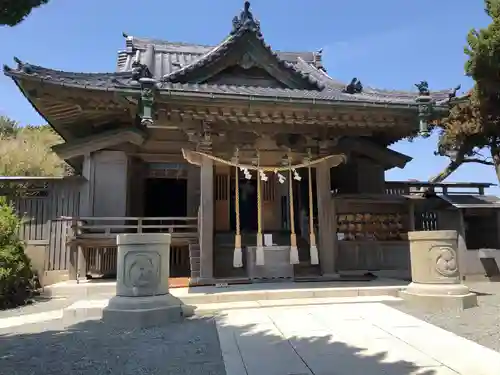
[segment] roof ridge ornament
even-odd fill
[[[244,8],[239,17],[237,16],[234,17],[232,22],[233,24],[233,28],[230,35],[233,35],[237,33],[245,30],[252,31],[256,32],[260,34],[260,22],[255,18],[250,10],[250,2],[245,0]]]
[[[361,82],[358,78],[354,77],[351,81],[343,90],[344,93],[353,94],[358,94],[363,92],[363,86]]]
[[[419,83],[415,84],[419,92],[419,95],[422,96],[430,96],[429,86],[427,81],[422,81]]]
[[[23,62],[23,61],[16,57],[13,58],[14,61],[17,65],[17,70],[24,73],[29,74],[33,73],[33,71],[32,66],[28,63]]]
[[[136,60],[135,59],[132,63],[132,80],[139,82],[141,78],[153,78],[153,76],[149,68],[146,64],[143,64]]]

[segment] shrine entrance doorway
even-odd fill
[[[240,178],[239,181],[240,220],[240,228],[242,233],[257,233],[257,228],[258,215],[257,208],[257,181],[254,179],[249,180],[244,178]],[[230,214],[231,212],[230,225],[231,231],[236,231],[235,198],[235,181],[234,177],[231,181],[231,205]]]
[[[145,211],[144,213],[146,217],[183,217],[187,216],[187,179],[163,178],[150,178],[146,180],[145,189]]]
[[[187,178],[161,178],[155,177],[146,179],[145,183],[144,210],[144,216],[157,219],[149,221],[148,224],[161,226],[164,225],[181,225],[186,223],[181,219],[187,216]],[[171,245],[170,256],[170,284],[174,286],[187,286],[190,275],[189,249],[187,244],[181,244],[173,241]],[[154,228],[144,228],[144,232],[168,232],[168,229]]]

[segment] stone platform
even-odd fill
[[[246,308],[244,309],[259,308],[269,306],[290,306],[310,304],[369,302],[400,302],[398,295],[407,285],[391,280],[377,280],[371,282],[349,283],[320,283],[316,282],[308,283],[280,283],[237,285],[221,288],[211,287],[180,288],[171,290],[171,295],[179,299],[182,303],[183,308],[187,313],[203,314],[210,313],[224,309]],[[69,318],[77,320],[102,317],[102,310],[107,307],[111,299],[111,295],[100,294],[95,290],[79,300],[65,310],[65,315]]]
[[[235,285],[230,285],[226,287],[201,286],[197,287],[171,289],[170,294],[181,299],[185,303],[190,304],[245,301],[275,299],[298,298],[345,297],[389,295],[397,297],[400,291],[407,287],[407,282],[397,280],[380,278],[372,281],[361,282],[357,281],[351,282],[298,282],[266,283]],[[116,292],[116,282],[104,281],[82,281],[78,284],[74,281],[66,281],[45,288],[44,293],[47,297],[56,298],[70,298],[74,300],[83,299],[105,299],[114,296]]]

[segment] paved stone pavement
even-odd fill
[[[412,307],[402,304],[394,305],[397,309],[430,323],[452,332],[463,337],[500,352],[500,283],[490,282],[476,282],[467,284],[471,289],[478,293],[478,307],[469,309],[462,311],[451,310],[433,311]]]
[[[65,326],[60,319],[0,329],[0,375],[119,374],[123,375],[170,374],[245,375],[349,375],[353,374],[388,375],[497,375],[500,367],[500,354],[381,303],[339,303],[321,305],[275,306],[256,309],[236,309],[221,311],[213,318],[193,318],[183,323],[160,328],[140,330],[115,330],[96,320]]]
[[[379,303],[369,304],[340,304],[320,306],[276,307],[253,310],[236,310],[226,311],[217,318],[219,337],[228,375],[281,375],[285,374],[316,375],[350,375],[354,374],[393,375],[497,375],[500,367],[500,353],[486,348]]]

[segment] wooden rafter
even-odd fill
[[[103,149],[109,147],[118,145],[124,143],[129,143],[137,145],[142,145],[145,139],[146,134],[138,129],[132,128],[128,128],[124,129],[116,129],[103,132],[86,137],[77,139],[69,143],[65,143],[53,146],[52,149],[61,159],[69,159]]]

